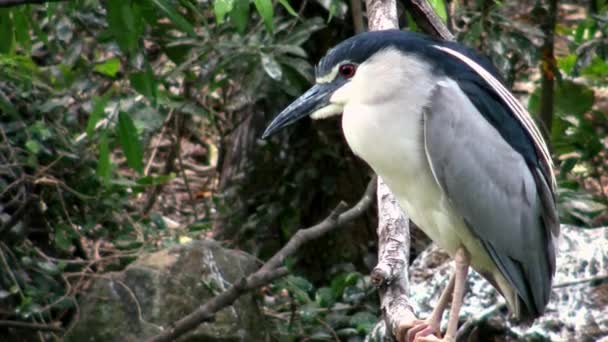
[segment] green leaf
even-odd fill
[[[311,302],[301,306],[299,310],[299,315],[301,319],[305,322],[309,323],[312,322],[318,317],[319,313],[319,308],[317,304],[313,302]]]
[[[32,44],[29,29],[30,31],[30,22],[31,12],[27,6],[22,6],[21,10],[17,9],[13,11],[13,16],[15,32],[15,36],[16,40],[26,52],[28,54],[30,53]]]
[[[574,54],[570,54],[565,56],[557,58],[557,64],[560,70],[561,70],[567,75],[571,75],[573,71],[576,64],[577,56]]]
[[[377,320],[377,317],[369,312],[365,311],[361,311],[363,312],[358,312],[351,317],[350,322],[351,326],[355,327],[360,333],[369,333],[374,326]]]
[[[10,54],[13,50],[14,42],[13,23],[12,19],[10,15],[10,11],[6,9],[0,9],[0,54]]]
[[[94,66],[94,71],[106,76],[113,78],[117,75],[116,74],[120,71],[121,66],[121,62],[120,61],[117,57],[113,57],[103,62],[98,64]]]
[[[117,134],[124,153],[126,157],[128,165],[139,173],[143,173],[143,151],[139,141],[139,139],[136,128],[129,114],[121,111],[119,114],[118,119]]]
[[[315,296],[315,300],[318,304],[319,306],[328,308],[330,307],[335,303],[336,299],[334,296],[333,290],[331,288],[327,287],[323,287],[318,289]]]
[[[249,15],[250,5],[249,0],[236,0],[236,1],[232,10],[229,14],[232,23],[240,34],[244,34],[246,31]]]
[[[110,179],[112,170],[112,166],[110,158],[110,153],[107,130],[104,130],[101,135],[99,143],[99,155],[96,172],[97,176],[101,178],[104,185],[109,184]]]
[[[298,14],[289,3],[289,1],[287,0],[279,0],[279,3],[286,9],[289,14],[295,17],[298,17]]]
[[[276,54],[289,54],[304,58],[307,58],[308,56],[305,50],[299,46],[295,45],[287,44],[281,44],[279,45],[275,45],[274,44],[273,49]]]
[[[591,110],[594,102],[594,95],[593,90],[584,84],[580,84],[570,80],[557,81],[555,87],[554,102],[556,114],[563,117],[569,115],[573,115],[579,117]],[[538,87],[530,97],[529,104],[530,111],[537,114],[540,108],[540,87]]]
[[[447,23],[447,13],[444,0],[429,0],[429,3],[434,10],[437,15],[442,19],[443,23]]]
[[[138,6],[132,6],[135,4],[131,1],[121,0],[109,0],[103,2],[106,6],[107,14],[108,27],[121,49],[128,54],[132,54],[139,48],[139,40],[143,33],[144,25],[144,21]]]
[[[157,85],[154,73],[149,63],[146,64],[144,71],[140,72],[132,73],[130,76],[130,82],[133,88],[151,101],[153,106],[156,106],[157,100]]]
[[[46,261],[42,262],[38,262],[37,265],[41,270],[51,275],[55,275],[60,273],[60,268],[54,263],[50,261]]]
[[[282,71],[280,65],[272,55],[261,53],[261,62],[264,69],[267,74],[273,79],[277,80],[281,80],[282,76]]]
[[[603,59],[599,57],[594,57],[590,65],[581,70],[581,74],[588,77],[593,79],[600,80],[605,79],[608,75],[608,64]]]
[[[146,176],[142,177],[137,180],[137,184],[148,186],[162,185],[167,183],[172,180],[176,177],[176,173],[170,173],[166,175],[154,176]]]
[[[60,250],[65,252],[69,252],[72,247],[72,239],[73,231],[67,226],[63,224],[60,224],[55,227],[53,238],[54,236],[54,245]]]
[[[214,0],[213,3],[214,15],[215,13],[216,20],[218,24],[222,24],[224,21],[226,15],[232,11],[235,4],[235,0]],[[240,2],[242,1],[238,1],[236,2]]]
[[[197,36],[195,32],[194,28],[188,21],[165,0],[151,0],[161,11],[165,13],[170,20],[179,28],[193,37]]]
[[[274,28],[273,25],[273,20],[274,12],[271,0],[254,0],[254,4],[258,12],[262,18],[267,30],[272,33]]]
[[[30,152],[34,154],[38,154],[40,152],[41,148],[40,143],[39,145],[38,141],[30,139],[31,140],[27,140],[25,144],[26,147]]]
[[[100,97],[96,95],[92,100],[93,104],[91,113],[90,113],[86,128],[86,133],[89,138],[93,135],[97,123],[104,115],[105,108],[107,104],[109,97],[109,92],[104,95]]]

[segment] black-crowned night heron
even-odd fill
[[[469,266],[479,272],[504,296],[511,311],[520,319],[533,319],[542,314],[550,296],[552,279],[555,271],[556,240],[559,234],[559,224],[555,201],[555,180],[552,173],[552,161],[545,142],[529,114],[505,87],[492,64],[464,46],[418,34],[394,30],[363,33],[348,39],[329,51],[316,68],[316,84],[275,118],[264,133],[265,138],[306,115],[316,119],[342,114],[342,128],[349,146],[381,176],[413,221],[434,241],[455,259],[455,271],[428,320],[409,322],[406,340],[435,341],[443,312],[452,294],[452,303],[445,340],[454,340]]]

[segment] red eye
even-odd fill
[[[344,64],[339,67],[339,73],[345,78],[352,78],[355,74],[356,70],[356,66],[353,64],[347,63],[349,64]]]

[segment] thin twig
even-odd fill
[[[148,162],[145,167],[144,172],[144,176],[148,176],[150,168],[155,158],[162,141],[163,138],[167,129],[169,123],[170,123],[174,113],[174,110],[172,109],[167,116],[163,125],[160,133],[157,139],[157,141],[150,155]]]
[[[374,177],[370,182],[364,194],[357,204],[345,211],[346,206],[342,201],[331,214],[320,223],[309,228],[299,230],[288,242],[284,247],[280,250],[256,272],[237,281],[229,288],[202,305],[193,312],[174,323],[166,330],[148,340],[150,342],[172,341],[195,328],[200,324],[212,318],[216,312],[230,305],[246,292],[265,285],[289,273],[288,269],[282,265],[286,259],[296,253],[303,244],[318,238],[332,230],[363,215],[373,201],[373,197],[376,187],[376,178]]]
[[[34,323],[20,321],[4,320],[0,320],[0,327],[6,327],[26,329],[30,330],[45,331],[60,332],[58,333],[64,332],[59,323],[50,324],[46,324]]]
[[[568,281],[553,285],[553,288],[559,288],[572,286],[582,284],[589,282],[597,282],[601,281],[608,280],[608,274],[604,274],[606,275],[601,275],[589,277],[581,279],[571,280],[573,281]]]
[[[0,0],[0,8],[4,8],[17,6],[29,4],[41,4],[53,2],[58,2],[65,1],[67,0]]]
[[[406,0],[405,4],[418,26],[426,33],[448,40],[454,40],[454,37],[442,20],[435,12],[427,0]]]

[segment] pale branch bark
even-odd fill
[[[416,319],[409,301],[409,278],[408,265],[410,245],[409,220],[399,205],[395,197],[385,183],[379,177],[377,194],[378,202],[378,233],[379,239],[378,248],[379,260],[371,275],[373,283],[379,287],[381,308],[386,326],[390,333],[402,340],[402,335],[407,331],[400,327]]]
[[[422,30],[428,34],[448,40],[454,40],[454,37],[442,20],[435,12],[428,2],[428,0],[405,0],[406,7],[414,19],[416,23]]]
[[[378,264],[371,273],[372,280],[379,289],[383,318],[389,334],[396,336],[400,333],[399,327],[405,322],[411,322],[415,317],[409,303],[408,290],[408,266],[410,242],[408,218],[399,205],[396,199],[382,179],[378,178],[377,196],[378,200],[378,216],[379,222],[377,230],[379,239],[378,248]],[[398,22],[396,0],[366,0],[369,28],[373,30],[398,29]]]
[[[29,4],[42,4],[51,2],[55,2],[68,1],[70,0],[0,0],[0,8],[5,8]]]
[[[369,30],[372,31],[392,29],[398,29],[398,19],[396,1],[394,0],[366,0],[366,11],[367,13]]]
[[[379,177],[378,182],[377,196],[378,206],[378,228],[379,246],[378,251],[379,259],[378,263],[372,272],[372,281],[378,286],[392,282],[396,279],[402,278],[404,272],[407,273],[407,262],[409,259],[409,248],[402,248],[410,242],[409,226],[409,222],[399,205],[396,199],[384,182]],[[407,276],[404,281],[407,282]]]
[[[147,342],[159,342],[172,341],[195,328],[200,324],[213,318],[216,312],[234,303],[240,296],[249,291],[267,284],[289,273],[287,268],[283,266],[285,259],[295,254],[302,245],[323,235],[363,215],[373,201],[373,197],[376,187],[376,178],[374,177],[370,182],[364,194],[357,204],[347,210],[344,202],[340,203],[329,216],[317,225],[304,229],[299,230],[288,242],[285,246],[272,257],[256,272],[235,282],[231,287],[200,306],[193,312],[172,324],[170,328],[151,338]]]

